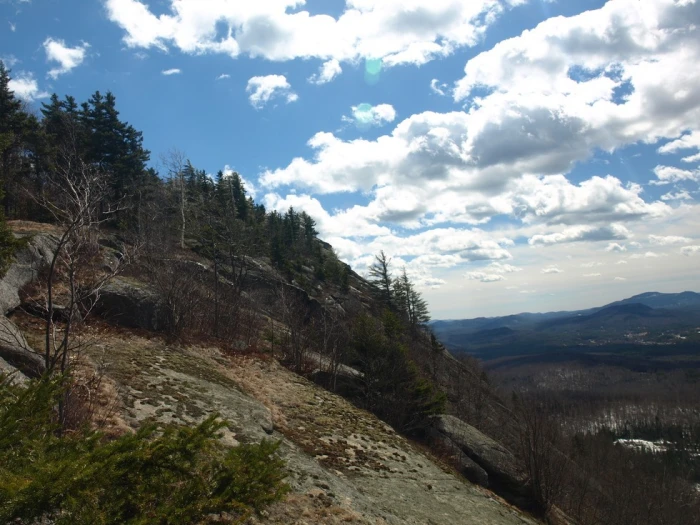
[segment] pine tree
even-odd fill
[[[378,255],[375,255],[375,262],[368,268],[369,277],[369,281],[374,288],[377,298],[387,307],[394,307],[393,300],[392,279],[390,273],[390,260],[382,250]]]
[[[416,290],[414,285],[407,275],[406,268],[404,267],[400,276],[393,281],[393,288],[394,300],[398,311],[402,313],[412,330],[414,330],[430,321],[430,317],[427,302],[423,299],[421,294]]]
[[[2,61],[0,61],[0,199],[4,204],[5,211],[9,211],[9,198],[6,194],[5,188],[18,168],[18,156],[22,147],[29,117],[22,109],[22,104],[14,95],[9,86],[10,76]],[[6,215],[0,207],[0,276],[4,275],[11,260],[18,243],[6,223]]]
[[[142,134],[127,123],[121,121],[116,106],[116,97],[109,91],[104,97],[98,90],[87,102],[82,104],[79,116],[83,129],[86,134],[85,147],[85,159],[110,175],[110,201],[105,206],[119,202],[132,193],[143,180],[150,154],[142,145]]]
[[[0,60],[0,191],[4,192],[3,201],[5,216],[9,216],[13,201],[17,196],[18,191],[13,191],[18,182],[32,166],[32,137],[38,130],[38,123],[35,117],[24,110],[22,102],[16,97],[10,87],[10,71],[5,68],[4,63]]]

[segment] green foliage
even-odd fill
[[[275,455],[278,445],[264,441],[258,445],[244,445],[228,450],[218,443],[217,436],[225,424],[214,416],[192,428],[147,426],[134,433],[109,441],[99,433],[86,428],[73,434],[58,434],[53,407],[66,386],[61,379],[33,381],[27,388],[15,386],[0,377],[0,523],[18,521],[31,524],[46,517],[56,524],[180,524],[213,522],[240,523],[257,510],[281,498],[289,488],[282,482],[285,476],[282,461]]]
[[[377,255],[375,255],[375,262],[368,268],[369,282],[373,287],[377,300],[381,302],[384,307],[392,308],[394,305],[394,296],[392,288],[392,281],[390,267],[391,259],[387,257],[383,250]]]
[[[21,244],[21,242],[15,238],[5,220],[4,215],[0,209],[0,279],[4,276],[13,258],[15,251]],[[0,201],[2,198],[2,192],[0,189]]]
[[[352,334],[352,345],[355,355],[354,365],[363,371],[360,391],[355,393],[360,405],[374,413],[400,431],[410,435],[420,435],[428,426],[430,416],[444,412],[446,404],[446,396],[429,381],[422,378],[416,365],[410,360],[405,346],[401,341],[406,337],[405,326],[397,316],[386,309],[381,322],[363,314],[356,319]]]

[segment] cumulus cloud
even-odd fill
[[[250,78],[247,84],[246,91],[249,95],[249,101],[257,110],[266,105],[271,99],[282,98],[288,103],[298,100],[298,95],[292,91],[291,86],[284,75],[268,75],[266,76],[257,76]]]
[[[505,277],[500,274],[490,274],[482,272],[469,272],[465,274],[466,278],[470,280],[477,280],[483,283],[489,283],[493,282],[504,281]]]
[[[443,96],[447,96],[448,84],[440,83],[438,79],[432,79],[430,85],[431,91],[438,95]]]
[[[687,190],[683,190],[675,193],[671,192],[665,194],[661,196],[661,200],[664,201],[690,200],[694,200]]]
[[[149,6],[138,0],[105,0],[108,18],[125,30],[124,42],[131,47],[168,49],[174,47],[186,53],[223,53],[233,57],[244,55],[278,61],[306,58],[343,61],[356,61],[363,58],[381,59],[386,66],[408,63],[423,64],[435,58],[448,55],[463,47],[475,45],[490,24],[497,20],[498,15],[515,3],[510,0],[445,0],[429,3],[418,0],[346,0],[344,12],[336,18],[326,14],[311,14],[303,8],[305,2],[297,0],[281,0],[254,2],[183,0],[168,0],[165,14],[156,15]]]
[[[690,238],[679,236],[667,236],[649,235],[649,242],[652,244],[664,246],[676,244],[686,244],[692,241]]]
[[[578,224],[585,222],[606,223],[662,216],[670,212],[670,207],[664,202],[647,202],[641,197],[642,187],[634,184],[625,186],[614,176],[594,177],[575,185],[561,175],[539,176],[522,174],[519,161],[511,156],[515,152],[501,151],[504,161],[496,166],[485,163],[483,153],[469,148],[470,115],[462,112],[441,113],[425,112],[410,117],[399,123],[392,132],[371,140],[362,139],[344,140],[329,132],[316,133],[307,143],[314,153],[311,158],[296,157],[285,167],[265,171],[260,175],[261,183],[270,188],[293,186],[310,189],[317,193],[360,192],[370,193],[377,188],[387,188],[390,192],[407,191],[414,195],[417,206],[410,216],[410,221],[421,220],[428,225],[452,222],[481,225],[497,215],[510,215],[527,223]]]
[[[215,79],[217,80],[221,80],[230,79],[232,75],[226,74],[225,73],[220,75]]]
[[[167,76],[177,75],[182,73],[181,69],[175,68],[165,70],[161,71],[162,75]]]
[[[463,78],[457,82],[454,94],[455,101],[466,101],[470,108],[474,148],[492,153],[494,159],[502,160],[507,152],[531,173],[552,173],[568,171],[574,162],[588,158],[595,148],[612,151],[625,144],[641,141],[652,143],[662,138],[677,137],[686,130],[695,128],[700,118],[700,96],[694,64],[700,62],[700,15],[700,4],[694,1],[646,0],[642,5],[636,0],[611,0],[599,9],[589,10],[575,16],[551,18],[516,37],[505,40],[468,61]]]
[[[10,79],[8,87],[19,98],[26,101],[31,101],[48,97],[49,93],[40,89],[36,80],[32,74],[28,72],[21,72]]]
[[[700,246],[696,245],[692,245],[690,246],[686,246],[681,248],[681,253],[686,256],[691,256],[700,253]]]
[[[491,272],[500,274],[509,273],[516,273],[522,271],[522,268],[514,266],[509,264],[498,262],[493,262],[486,268]]]
[[[658,152],[662,154],[676,153],[683,150],[700,150],[700,131],[693,131],[665,144],[658,149]],[[693,155],[682,158],[683,162],[696,162],[700,161],[700,153]]]
[[[80,45],[72,48],[66,45],[64,40],[49,38],[44,41],[43,45],[47,58],[48,62],[57,62],[58,66],[50,70],[48,74],[51,78],[56,79],[61,75],[69,72],[82,64],[85,58],[87,51],[90,46],[88,43],[84,42]]]
[[[675,167],[659,165],[654,170],[654,174],[657,176],[657,180],[651,180],[650,183],[654,185],[664,185],[684,181],[691,181],[700,182],[700,170],[688,170]]]
[[[323,63],[319,68],[319,72],[308,79],[309,82],[318,85],[325,84],[330,82],[343,72],[339,61],[336,59],[332,59]]]
[[[565,272],[556,266],[549,266],[549,267],[542,269],[541,272],[543,274],[560,274]]]
[[[605,251],[612,252],[623,252],[627,251],[627,247],[618,243],[609,243],[607,247],[606,246]]]
[[[529,244],[533,246],[538,245],[551,245],[565,243],[589,241],[591,242],[628,239],[631,235],[627,228],[618,224],[598,227],[585,225],[568,228],[560,232],[535,235],[528,240]]]
[[[343,121],[356,124],[359,128],[366,128],[380,126],[394,121],[396,117],[396,112],[392,105],[388,104],[381,104],[374,106],[364,103],[357,106],[352,106],[352,117],[344,116]]]
[[[648,251],[643,254],[639,253],[631,256],[630,259],[639,259],[646,258],[646,259],[663,257],[667,255],[665,254],[661,254],[654,252]]]

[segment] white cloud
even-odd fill
[[[615,276],[614,281],[626,281],[627,279],[623,277],[616,277]]]
[[[291,86],[284,75],[268,75],[266,76],[256,76],[249,79],[246,90],[249,95],[249,101],[257,110],[266,105],[270,100],[278,98],[284,98],[288,104],[298,100],[298,95],[292,91]]]
[[[682,190],[675,193],[670,192],[661,196],[661,200],[664,201],[689,200],[694,200],[692,196],[686,190]]]
[[[549,267],[542,269],[541,272],[543,274],[560,274],[565,272],[556,266],[549,266]]]
[[[488,26],[506,9],[515,4],[508,0],[441,0],[429,3],[418,0],[347,0],[344,12],[337,18],[324,14],[313,15],[303,9],[304,2],[299,0],[280,0],[252,2],[184,0],[168,0],[170,10],[156,16],[147,5],[138,0],[105,0],[108,17],[125,31],[124,42],[131,47],[167,49],[172,46],[186,53],[223,53],[234,57],[245,55],[279,61],[306,58],[354,62],[363,58],[380,59],[387,66],[405,63],[422,64],[435,58],[446,56],[463,47],[476,45]]]
[[[658,180],[653,180],[649,182],[654,185],[663,185],[683,181],[691,181],[700,182],[700,170],[687,170],[675,167],[658,165],[654,170],[654,174],[657,176]]]
[[[8,22],[9,26],[11,32],[15,32],[16,30],[16,24],[12,23],[13,22]]]
[[[649,251],[642,254],[635,254],[630,257],[630,259],[637,259],[648,258],[646,259],[653,258],[657,258],[666,256],[666,254],[661,254],[654,252]]]
[[[182,73],[181,69],[175,68],[165,70],[161,71],[162,75],[168,76],[177,75]]]
[[[649,235],[649,240],[651,244],[659,245],[664,246],[676,244],[686,244],[693,241],[689,238],[680,236],[667,236]]]
[[[627,247],[618,243],[609,243],[607,247],[606,246],[605,251],[612,252],[623,252],[627,251]]]
[[[44,41],[43,45],[48,61],[58,63],[58,67],[51,69],[48,74],[51,78],[56,79],[61,75],[69,72],[83,63],[88,49],[90,45],[84,41],[80,45],[72,48],[66,45],[64,40],[54,39],[49,37]]]
[[[7,55],[5,55],[1,57],[0,56],[0,61],[2,61],[6,68],[12,68],[21,61],[18,58],[11,54]]]
[[[220,74],[216,79],[217,80],[231,79],[231,75],[227,74]]]
[[[374,106],[366,103],[351,107],[352,113],[351,117],[344,116],[343,121],[356,124],[359,128],[365,128],[381,126],[394,121],[396,117],[396,112],[392,105],[388,104],[381,104]]]
[[[588,278],[593,278],[600,277],[603,275],[600,273],[592,273],[588,274],[583,274],[583,277]]]
[[[239,174],[239,176],[248,196],[255,198],[257,194],[257,189],[255,185],[250,181],[245,178]],[[222,171],[224,177],[230,177],[235,171],[232,167],[227,164]]]
[[[470,149],[471,115],[461,112],[443,114],[426,112],[411,117],[399,123],[392,132],[371,140],[362,139],[344,140],[328,132],[317,133],[307,142],[313,151],[313,158],[295,158],[285,167],[263,172],[260,176],[262,185],[271,188],[290,186],[310,189],[318,193],[352,192],[359,191],[370,193],[380,187],[394,193],[405,192],[412,194],[416,206],[411,215],[403,208],[402,213],[407,221],[420,221],[428,225],[447,223],[483,224],[498,215],[510,215],[527,223],[576,224],[595,222],[606,223],[665,216],[672,209],[663,202],[645,202],[641,195],[643,188],[639,185],[624,185],[614,176],[594,177],[574,185],[562,175],[538,176],[521,174],[528,171],[514,156],[519,154],[505,150],[498,152]],[[485,161],[487,157],[497,153],[505,157],[503,162]]]
[[[319,85],[331,82],[335,78],[342,73],[342,68],[339,61],[334,58],[323,63],[320,67],[318,73],[310,77],[308,80],[311,83]]]
[[[673,141],[667,143],[659,148],[658,152],[662,154],[675,153],[679,151],[689,149],[700,150],[700,131],[693,131],[680,137]],[[695,162],[700,161],[700,153],[693,155],[681,159],[685,162]]]
[[[682,248],[681,249],[681,253],[686,256],[691,256],[700,253],[700,246],[696,245],[691,245],[693,246],[686,246]]]
[[[628,239],[631,235],[627,228],[618,224],[612,224],[608,226],[597,227],[584,225],[572,227],[556,233],[535,235],[528,240],[529,244],[533,246],[538,245],[550,245],[563,243],[580,242],[587,241],[591,242]]]
[[[438,79],[432,79],[430,85],[431,91],[438,95],[443,96],[447,96],[448,84],[440,83]]]
[[[21,72],[10,79],[8,87],[19,98],[26,101],[31,101],[49,97],[49,93],[40,89],[37,82],[31,73],[25,72]]]
[[[488,283],[502,281],[506,279],[500,274],[489,274],[482,272],[469,272],[465,274],[466,278],[470,280],[477,280],[483,283]]]
[[[477,151],[482,148],[492,154],[481,161],[502,162],[504,158],[517,159],[528,173],[553,173],[569,171],[574,162],[588,158],[596,148],[610,152],[626,144],[642,141],[652,143],[662,138],[677,137],[686,130],[696,128],[700,119],[700,96],[695,65],[700,61],[698,2],[667,0],[610,0],[601,8],[570,17],[553,17],[517,37],[499,42],[494,48],[477,55],[465,65],[465,75],[456,85],[454,100],[467,102],[472,122],[469,141]]]
[[[628,261],[624,260],[620,260],[615,263],[618,265],[624,265],[628,264]]]
[[[509,273],[514,273],[521,272],[522,268],[514,266],[509,264],[498,262],[492,262],[486,269],[492,272],[500,274]]]

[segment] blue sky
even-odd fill
[[[253,3],[233,0],[109,0],[90,2],[66,0],[0,0],[0,56],[13,70],[13,90],[35,108],[52,92],[85,100],[96,90],[114,92],[123,118],[142,131],[156,169],[161,155],[176,147],[198,167],[212,173],[225,168],[238,170],[257,200],[270,208],[302,208],[316,218],[322,237],[334,245],[341,257],[362,273],[380,248],[390,255],[397,271],[404,264],[429,301],[434,318],[452,318],[588,307],[646,291],[699,290],[700,218],[697,205],[700,163],[700,0],[431,0],[259,0]]]

